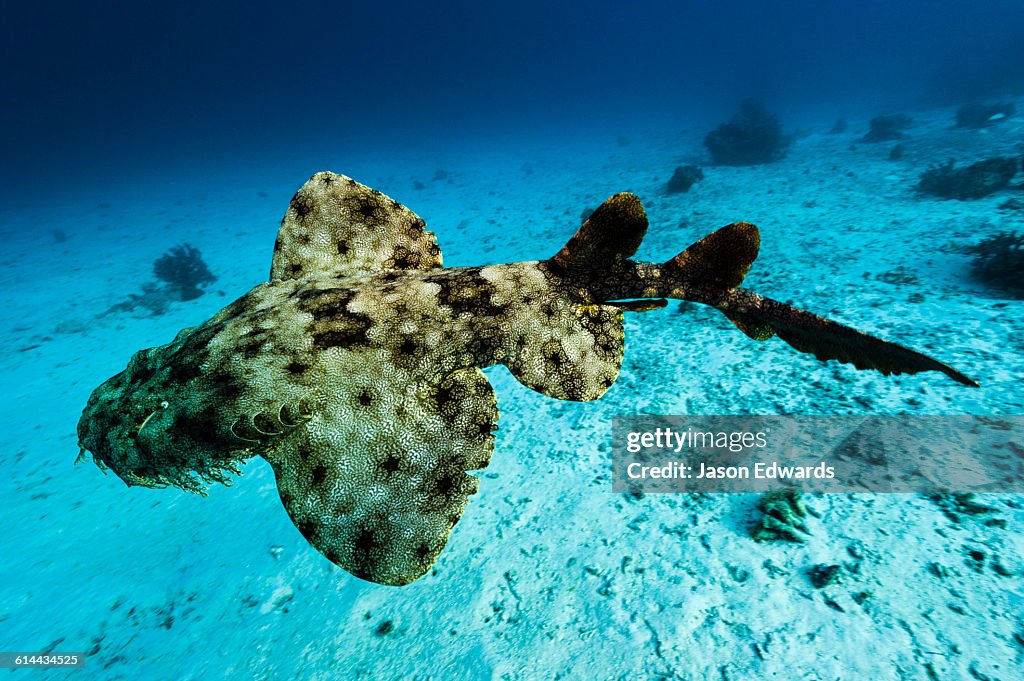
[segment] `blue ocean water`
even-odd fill
[[[947,507],[920,495],[828,495],[809,498],[811,534],[803,544],[753,543],[756,497],[612,494],[608,442],[614,414],[873,413],[1019,415],[1024,411],[1024,320],[1020,300],[972,275],[971,246],[1000,233],[1024,231],[1022,168],[1005,188],[977,200],[940,200],[914,191],[922,171],[952,158],[962,165],[997,156],[1020,159],[1024,142],[1024,10],[1018,1],[710,3],[303,3],[47,4],[4,7],[0,122],[0,232],[4,240],[3,298],[4,554],[0,584],[0,651],[85,651],[86,669],[54,672],[72,678],[787,678],[1021,678],[1023,538],[1019,495],[984,496],[989,512],[952,518]],[[217,486],[204,498],[173,490],[132,489],[89,464],[76,466],[76,423],[92,388],[122,369],[135,350],[168,342],[267,278],[277,226],[295,190],[320,169],[345,173],[409,206],[436,232],[448,267],[544,258],[554,255],[601,200],[623,190],[642,197],[651,221],[642,259],[661,263],[715,228],[742,219],[762,228],[762,251],[744,285],[939,357],[983,384],[968,390],[935,373],[890,378],[812,359],[778,341],[752,342],[712,309],[679,307],[626,318],[626,355],[619,381],[603,399],[585,404],[556,401],[525,389],[502,367],[487,370],[502,412],[495,456],[433,573],[402,589],[366,583],[333,566],[308,545],[282,511],[269,466],[257,457],[231,488]],[[714,164],[703,139],[751,97],[762,102],[792,139],[785,159],[743,167]],[[155,303],[146,293],[156,259],[183,242],[197,247],[216,278],[198,299]],[[898,140],[864,142],[870,118],[902,113],[913,121]],[[976,103],[1016,105],[980,127],[954,128],[958,107]],[[700,164],[705,177],[684,195],[665,192],[675,167]],[[843,579],[823,591],[807,580],[814,565],[842,565]]]

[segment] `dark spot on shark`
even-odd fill
[[[265,347],[272,337],[272,334],[268,334],[266,330],[262,329],[252,329],[241,336],[238,341],[237,350],[241,355],[248,359],[253,359],[261,355]]]
[[[398,348],[398,351],[402,354],[408,356],[415,356],[420,349],[418,344],[412,338],[406,338]]]
[[[310,213],[312,209],[312,205],[308,199],[301,195],[301,193],[296,193],[291,200],[290,207],[297,217],[301,219]]]
[[[356,535],[354,545],[357,552],[367,553],[373,550],[377,545],[377,536],[375,532],[368,528],[362,528]]]
[[[453,416],[452,408],[457,402],[454,385],[447,383],[438,387],[433,395],[439,412],[445,416]]]
[[[474,424],[476,428],[476,435],[480,437],[490,437],[497,427],[496,425],[489,421],[479,421]]]
[[[197,379],[203,375],[203,364],[205,360],[205,356],[198,354],[189,357],[182,361],[176,361],[167,371],[167,379],[176,383],[184,384]]]
[[[364,407],[368,407],[373,405],[375,401],[375,398],[372,391],[368,388],[363,388],[358,393],[356,398],[360,406]]]
[[[396,473],[401,467],[401,459],[393,454],[389,454],[379,465],[381,469],[388,473]]]
[[[411,268],[417,264],[417,260],[410,254],[408,252],[396,250],[395,254],[392,261],[394,268],[403,270]]]
[[[207,444],[219,442],[220,435],[207,416],[182,411],[174,416],[173,424],[175,432],[186,437],[196,443]]]
[[[336,328],[312,332],[313,347],[320,350],[336,347],[349,348],[355,346],[365,345],[368,339],[367,334],[370,324],[366,323],[363,324],[355,324],[346,328]]]
[[[432,281],[438,285],[438,301],[441,306],[449,308],[455,316],[467,313],[481,312],[493,315],[499,314],[505,307],[492,304],[491,299],[496,292],[494,285],[482,277],[467,277],[468,280],[453,281],[447,278],[438,277]]]
[[[564,353],[561,349],[549,351],[545,357],[550,366],[557,372],[561,370],[566,360]]]
[[[310,368],[309,364],[296,360],[291,360],[285,367],[285,371],[289,374],[295,376],[300,376],[306,373]]]
[[[222,370],[216,370],[208,376],[209,383],[212,389],[218,396],[222,400],[226,402],[235,402],[247,391],[247,385],[242,378],[231,372]]]
[[[319,319],[345,312],[349,303],[355,298],[357,292],[348,288],[316,288],[312,287],[295,292],[294,297],[299,301],[298,306],[301,311],[311,313],[315,319]]]
[[[318,524],[310,519],[304,519],[296,523],[297,528],[302,536],[310,543],[314,543],[316,532],[318,528]]]
[[[444,474],[435,479],[434,484],[434,489],[435,493],[441,496],[448,496],[456,486],[456,478],[451,474]]]

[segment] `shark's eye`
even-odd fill
[[[169,402],[166,400],[161,400],[156,408],[149,412],[149,413],[142,422],[139,427],[137,432],[141,432],[153,416],[160,411],[165,410],[169,407]]]

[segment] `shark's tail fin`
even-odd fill
[[[887,375],[935,370],[941,372],[962,384],[977,387],[977,383],[955,369],[919,352],[872,336],[803,310],[738,288],[758,253],[760,232],[753,224],[734,223],[703,238],[662,266],[661,273],[668,286],[682,298],[710,305],[720,310],[746,335],[756,340],[766,340],[776,335],[799,351],[809,353],[824,361],[833,359],[852,364],[859,369],[875,369]]]
[[[790,305],[746,291],[737,289],[730,292],[715,304],[742,331],[756,340],[766,340],[774,334],[799,351],[809,353],[823,361],[832,359],[851,364],[859,369],[874,369],[886,375],[938,371],[966,386],[979,387],[978,383],[955,369],[929,356],[898,344],[883,340]]]

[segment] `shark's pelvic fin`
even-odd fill
[[[598,303],[582,288],[566,296],[554,296],[540,305],[524,308],[512,325],[518,332],[511,346],[517,349],[505,363],[516,378],[524,385],[543,394],[563,400],[588,401],[601,397],[617,379],[624,353],[623,309],[640,311],[660,307],[658,303],[635,301],[628,303]],[[637,251],[645,235],[649,223],[639,198],[629,193],[620,193],[609,198],[588,218],[559,253],[543,264],[544,270],[561,276],[569,272],[584,279],[614,273]]]
[[[563,400],[588,401],[601,397],[616,380],[623,360],[624,344],[623,315],[619,307],[609,304],[581,304],[568,301],[553,300],[535,310],[527,310],[521,316],[522,321],[515,324],[520,331],[513,344],[518,350],[505,363],[520,383],[543,394]]]

